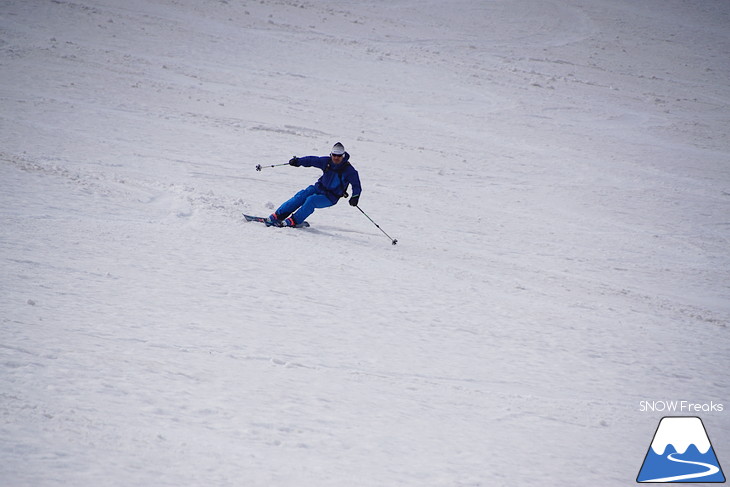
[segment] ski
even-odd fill
[[[264,223],[267,227],[271,226],[278,227],[283,227],[283,225],[277,225],[270,223],[266,217],[250,216],[252,215],[243,214],[243,215],[247,221],[252,222],[250,221]],[[310,226],[308,222],[305,221],[292,227],[286,227],[289,228],[305,228]]]

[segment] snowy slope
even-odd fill
[[[0,486],[114,485],[234,485],[261,486],[626,485],[633,482],[662,412],[639,412],[639,402],[676,399],[728,404],[730,293],[730,84],[730,8],[725,1],[421,1],[29,0],[0,4],[0,263]],[[241,212],[263,215],[318,177],[317,169],[282,167],[255,172],[254,165],[284,163],[293,155],[326,154],[335,141],[343,141],[364,184],[361,207],[400,243],[395,247],[361,214],[344,203],[310,216],[311,229],[274,229],[241,221]],[[730,420],[727,411],[701,414],[722,465],[730,451]]]

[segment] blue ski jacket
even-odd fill
[[[352,196],[359,196],[362,190],[358,172],[349,162],[349,153],[345,152],[344,160],[339,164],[334,164],[329,156],[310,156],[298,158],[299,165],[306,167],[316,167],[322,170],[323,174],[314,185],[318,192],[327,196],[330,201],[334,204],[341,198],[345,196],[348,186],[352,185]]]

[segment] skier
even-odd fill
[[[347,197],[348,184],[352,186],[352,195],[349,200],[350,206],[357,206],[361,192],[361,186],[357,170],[349,162],[349,156],[342,143],[337,142],[333,147],[329,156],[321,156],[293,157],[288,163],[293,166],[316,167],[322,170],[323,174],[316,183],[298,192],[291,198],[285,202],[273,213],[267,219],[269,224],[277,226],[295,226],[301,224],[318,208],[326,208],[334,205],[343,197]]]

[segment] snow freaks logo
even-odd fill
[[[712,412],[722,412],[724,408],[723,404],[711,401],[710,403],[695,403],[685,400],[679,401],[675,400],[667,401],[648,401],[642,400],[639,409],[642,412],[650,412],[687,413]]]
[[[660,422],[649,448],[637,478],[638,483],[694,482],[701,483],[722,483],[726,480],[708,436],[703,423],[699,417],[663,417]]]

